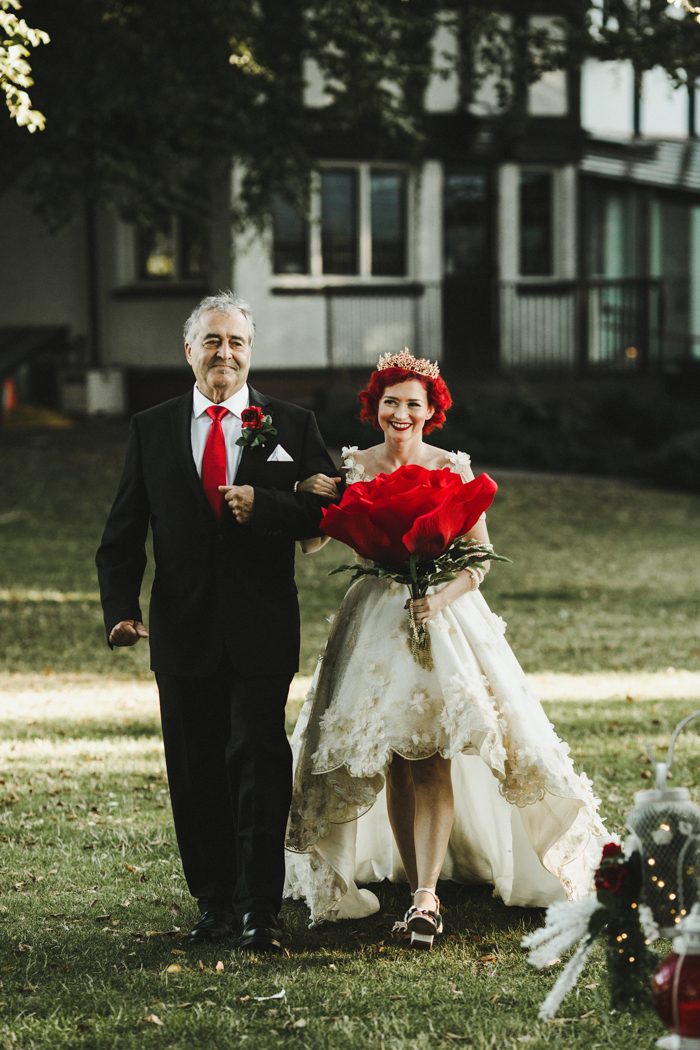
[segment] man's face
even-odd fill
[[[225,312],[212,310],[201,314],[196,332],[192,337],[192,343],[185,343],[185,355],[195,375],[198,390],[216,404],[223,402],[243,387],[246,382],[251,362],[250,332],[247,320],[239,311]]]

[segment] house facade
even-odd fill
[[[429,130],[420,160],[376,158],[363,152],[361,141],[321,145],[306,216],[277,199],[265,231],[231,232],[227,200],[222,198],[221,219],[206,230],[189,229],[175,216],[167,229],[146,236],[108,212],[80,216],[58,236],[49,236],[16,193],[0,197],[0,221],[7,242],[0,258],[0,328],[8,333],[42,328],[65,334],[58,398],[69,409],[137,408],[181,389],[187,375],[182,354],[181,322],[202,295],[229,285],[251,302],[258,323],[255,371],[322,376],[329,370],[366,369],[384,352],[408,346],[418,354],[446,360],[451,370],[479,376],[507,372],[633,373],[690,366],[700,361],[700,89],[677,88],[659,67],[635,79],[630,63],[587,60],[577,72],[552,71],[527,88],[518,129],[504,120],[495,86],[487,77],[466,106],[451,56],[460,44],[447,19],[433,41],[435,71],[424,94]],[[320,111],[328,102],[319,68],[306,63],[306,106]],[[556,22],[543,14],[534,20],[556,32]],[[235,199],[239,173],[233,168],[229,193]]]
[[[579,72],[551,71],[527,89],[526,122],[516,129],[505,123],[493,85],[487,79],[465,111],[456,72],[440,72],[440,56],[457,50],[456,34],[445,24],[434,42],[436,70],[424,97],[431,129],[421,162],[413,165],[379,163],[353,152],[320,157],[312,189],[308,221],[278,201],[266,237],[235,239],[234,285],[257,305],[262,329],[272,333],[276,366],[339,368],[368,366],[386,349],[407,345],[422,354],[446,358],[454,369],[482,373],[510,371],[640,372],[700,361],[700,143],[696,121],[700,91],[675,87],[664,70],[655,67],[636,84],[631,63],[587,60]],[[317,69],[307,70],[307,105],[322,108],[326,99]],[[541,15],[540,27],[555,21]]]

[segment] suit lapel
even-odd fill
[[[194,499],[202,511],[213,524],[217,521],[207,499],[192,456],[192,441],[191,434],[193,403],[193,396],[191,392],[182,398],[177,406],[174,419],[175,429],[175,446],[183,475]]]
[[[265,444],[252,449],[246,446],[243,447],[234,482],[237,485],[251,484],[254,477],[261,463],[265,463],[275,444],[268,440]],[[268,403],[269,399],[249,385],[249,402],[251,406],[257,406],[264,409]]]

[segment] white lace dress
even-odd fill
[[[505,623],[491,611],[480,591],[463,594],[429,622],[434,669],[425,671],[413,659],[407,641],[406,587],[392,581],[364,576],[350,587],[333,622],[324,655],[319,663],[293,735],[295,766],[294,788],[287,835],[287,874],[285,896],[306,899],[313,922],[363,917],[378,910],[377,897],[359,884],[406,879],[388,821],[384,785],[386,770],[394,752],[414,761],[439,753],[452,760],[455,819],[441,878],[494,884],[494,893],[508,905],[545,906],[559,899],[574,899],[589,892],[604,833],[589,779],[574,770],[567,745],[558,738],[505,638]],[[342,450],[348,483],[365,479],[364,468],[355,459],[356,447]],[[452,468],[467,480],[472,477],[466,453],[450,453]]]

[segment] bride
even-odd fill
[[[491,612],[480,591],[489,564],[462,571],[455,579],[412,603],[414,619],[429,630],[434,668],[420,667],[408,649],[406,587],[389,579],[364,576],[350,586],[337,615],[294,732],[295,778],[288,830],[286,896],[306,899],[313,922],[363,917],[378,910],[377,896],[357,884],[389,879],[408,881],[412,900],[403,921],[412,947],[429,947],[444,928],[436,893],[438,877],[494,884],[494,894],[510,905],[540,906],[587,893],[598,861],[603,830],[589,780],[574,770],[566,745],[557,736],[504,637],[505,623]],[[451,469],[466,482],[473,478],[467,453],[446,451],[424,443],[424,436],[443,424],[452,399],[436,364],[404,353],[383,356],[361,394],[361,418],[382,430],[383,441],[366,450],[344,448],[342,464],[348,486],[411,463],[432,470]],[[335,480],[318,474],[301,486],[327,498],[335,496]],[[469,535],[479,544],[490,542],[483,514]],[[328,538],[303,542],[307,552],[320,548]]]

